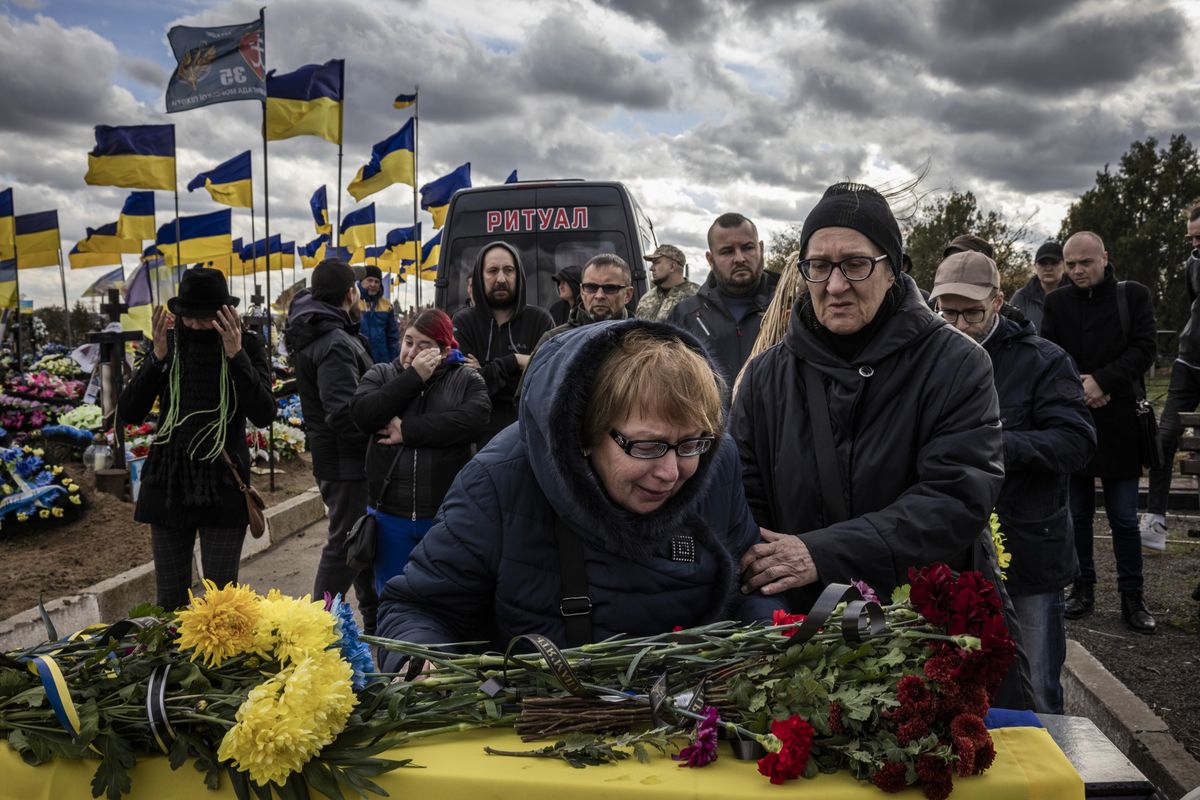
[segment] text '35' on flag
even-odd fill
[[[263,21],[259,19],[246,24],[206,28],[178,26],[169,29],[168,38],[177,61],[177,66],[169,81],[166,93],[166,112],[178,112],[217,103],[241,100],[264,100],[267,95],[264,58],[265,40]]]
[[[174,191],[175,187],[175,125],[161,125],[113,126],[99,125],[95,127],[96,144],[88,157],[89,168],[84,181],[90,185],[101,185]]]
[[[414,174],[414,154],[415,140],[413,119],[410,119],[398,132],[373,146],[371,157],[368,163],[359,169],[355,177],[346,189],[358,201],[393,184],[400,182],[415,187]]]
[[[252,208],[251,154],[248,150],[220,164],[211,170],[199,174],[188,183],[187,188],[190,193],[198,188],[205,188],[216,202],[233,207]]]
[[[274,70],[267,77],[267,113],[266,132],[268,140],[279,140],[304,135],[317,136],[339,145],[342,139],[342,113],[344,60],[334,59],[322,65],[306,65],[291,73],[276,75]]]

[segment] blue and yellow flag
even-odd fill
[[[168,38],[177,61],[177,66],[169,81],[166,93],[166,109],[168,113],[188,110],[216,103],[241,100],[264,100],[267,96],[264,68],[265,33],[262,18],[245,24],[207,28],[176,26],[168,30]]]
[[[417,94],[401,94],[397,95],[394,101],[394,107],[397,109],[403,109],[411,106],[415,104],[417,100]]]
[[[375,232],[376,215],[374,202],[367,206],[348,213],[341,221],[339,243],[342,247],[353,248],[360,246],[374,245],[376,241]]]
[[[123,331],[141,330],[147,337],[153,337],[152,318],[152,302],[151,279],[152,261],[144,261],[134,272],[125,284],[124,291],[124,298],[129,310],[121,315],[120,322]]]
[[[364,263],[371,265],[378,266],[383,269],[388,270],[398,268],[401,258],[385,245],[381,245],[376,247],[367,247],[364,249],[363,258]]]
[[[329,234],[322,234],[314,240],[299,248],[299,255],[303,269],[311,269],[325,259],[326,255],[326,248],[329,241]]]
[[[421,236],[420,229],[420,223],[414,226],[396,228],[388,232],[386,236],[386,246],[401,259],[416,260]]]
[[[423,244],[422,249],[421,267],[420,269],[421,273],[426,273],[431,272],[436,274],[440,257],[440,252],[442,231],[440,229],[433,238]]]
[[[293,269],[295,266],[296,250],[296,245],[294,241],[286,241],[282,243],[280,250],[280,267],[284,269]]]
[[[281,268],[283,264],[283,245],[280,234],[275,234],[268,239],[261,239],[243,247],[240,254],[244,274],[251,274],[255,272]]]
[[[242,248],[242,237],[232,240],[230,253],[214,258],[206,262],[207,266],[220,271],[228,278],[241,274],[241,263],[240,252]]]
[[[313,216],[316,233],[321,234],[332,234],[332,227],[329,221],[327,195],[326,186],[322,185],[313,195],[310,199],[310,207]]]
[[[466,162],[452,172],[421,187],[421,207],[432,215],[435,229],[443,226],[450,201],[455,192],[471,187],[470,162]]]
[[[87,237],[76,245],[80,253],[122,253],[139,254],[142,250],[141,240],[120,238],[118,231],[118,222],[112,222],[96,228],[87,228]]]
[[[331,260],[335,259],[350,263],[352,256],[351,250],[346,247],[329,245],[325,249],[324,260]]]
[[[334,59],[322,65],[306,65],[291,73],[276,76],[274,69],[267,76],[267,140],[279,140],[304,135],[316,136],[338,144],[342,141],[342,108],[344,81],[344,60]]]
[[[0,260],[13,259],[15,250],[15,231],[13,190],[10,188],[0,192]]]
[[[60,265],[61,241],[56,210],[14,216],[14,224],[18,269],[26,269]]]
[[[106,298],[108,290],[114,288],[119,289],[123,287],[125,279],[123,266],[118,268],[105,274],[92,283],[81,295],[81,297],[89,297]]]
[[[69,263],[72,269],[78,269],[102,266],[122,265],[121,253],[97,251],[84,251],[79,248],[85,242],[80,242],[75,245],[68,254]]]
[[[156,229],[154,222],[155,208],[154,195],[153,191],[133,191],[125,201],[118,219],[117,228],[118,237],[126,239],[146,240],[155,238]]]
[[[506,179],[504,183],[506,184],[510,184],[519,182],[518,172],[515,168]]]
[[[231,252],[231,210],[225,209],[207,214],[179,218],[178,244],[176,240],[176,223],[173,219],[158,229],[155,243],[166,266],[184,265],[222,256]]]
[[[15,259],[0,260],[0,309],[16,308],[17,304],[17,267]]]
[[[88,156],[89,167],[84,181],[91,185],[105,185],[131,188],[175,190],[175,135],[174,124],[161,125],[113,126],[99,125],[95,127],[96,146]]]
[[[187,187],[189,192],[202,187],[207,190],[215,202],[233,207],[249,208],[253,206],[251,171],[251,154],[248,150],[220,164],[209,171],[200,173],[188,183]]]
[[[414,170],[414,123],[411,118],[397,133],[374,145],[369,163],[359,169],[355,177],[347,187],[347,191],[358,201],[395,183],[403,183],[415,187]]]

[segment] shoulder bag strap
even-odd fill
[[[561,589],[560,609],[566,634],[566,639],[568,647],[576,647],[592,642],[592,621],[591,616],[592,604],[590,598],[582,545],[578,536],[571,531],[560,517],[556,517],[554,530],[560,567]]]
[[[373,508],[377,507],[379,502],[386,493],[387,488],[392,479],[400,457],[404,451],[405,447],[402,443],[398,448],[397,452],[386,474],[378,495],[372,499],[368,493],[368,505]],[[368,454],[371,447],[375,445],[374,439],[370,438],[368,445]]]
[[[828,406],[820,373],[808,362],[804,362],[805,381],[811,429],[823,501],[824,519],[826,526],[849,519],[847,511]]]
[[[1130,330],[1130,313],[1126,291],[1126,281],[1118,281],[1116,287],[1116,296],[1121,328],[1126,345],[1128,346]],[[1140,401],[1145,400],[1145,392],[1141,380],[1137,380],[1134,384],[1135,398]]]

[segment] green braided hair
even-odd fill
[[[218,404],[214,408],[197,410],[180,419],[181,379],[181,366],[180,349],[177,341],[173,348],[169,374],[167,399],[169,404],[168,412],[161,421],[154,439],[155,445],[168,443],[178,427],[196,415],[215,414],[215,418],[196,432],[186,446],[189,457],[196,460],[215,461],[223,450],[229,422],[237,405],[237,391],[228,374],[228,359],[222,357],[220,363]],[[211,441],[206,451],[200,452],[210,437]]]

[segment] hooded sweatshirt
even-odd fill
[[[482,448],[496,433],[517,420],[517,392],[522,372],[516,358],[518,354],[531,355],[543,334],[554,326],[550,314],[540,307],[527,306],[527,285],[520,256],[516,249],[503,242],[494,242],[480,249],[470,278],[475,305],[457,312],[453,320],[455,336],[464,355],[474,355],[481,365],[480,371],[487,385],[492,405],[491,422],[477,444]],[[517,297],[513,316],[504,324],[498,324],[487,299],[483,276],[483,261],[485,254],[496,247],[504,247],[512,256],[516,269],[515,288]]]

